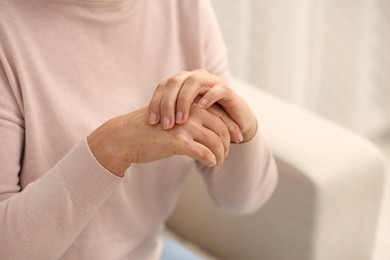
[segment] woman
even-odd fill
[[[234,213],[246,213],[255,211],[268,199],[275,186],[277,177],[275,165],[270,152],[257,128],[256,118],[245,102],[231,89],[225,51],[210,4],[207,0],[186,1],[176,0],[157,1],[153,0],[13,0],[0,3],[0,259],[159,259],[162,249],[159,232],[173,208],[178,191],[192,163],[196,161],[212,198],[219,207]]]

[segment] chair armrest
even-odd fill
[[[384,159],[375,146],[357,135],[333,123],[311,113],[293,106],[244,82],[235,80],[236,91],[248,102],[257,115],[259,122],[259,129],[266,138],[272,148],[279,170],[279,181],[277,189],[270,200],[261,210],[249,216],[235,216],[229,215],[216,208],[208,197],[204,186],[199,176],[192,174],[184,185],[175,210],[168,222],[168,226],[182,236],[191,240],[222,259],[315,260],[341,259],[346,260],[366,260],[371,258],[381,202],[385,168]]]

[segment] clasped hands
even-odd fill
[[[221,164],[227,156],[231,142],[238,143],[247,141],[254,136],[257,126],[256,118],[245,101],[234,92],[222,79],[203,70],[190,71],[184,71],[160,83],[157,87],[151,99],[149,106],[119,117],[111,119],[97,129],[87,138],[90,149],[98,161],[107,169],[115,175],[122,176],[131,163],[146,163],[177,155],[187,155],[210,167]]]

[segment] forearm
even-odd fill
[[[74,241],[79,234],[114,190],[121,179],[111,174],[99,165],[88,149],[85,141],[67,154],[60,162],[41,178],[27,186],[23,191],[19,192],[0,202],[0,256],[5,259],[58,259]]]
[[[217,205],[222,208],[230,212],[237,213],[247,213],[256,211],[268,200],[276,186],[277,180],[277,171],[275,163],[270,150],[264,139],[259,132],[249,142],[242,144],[233,144],[231,145],[229,154],[221,166],[210,169],[204,168],[203,175],[210,194]]]

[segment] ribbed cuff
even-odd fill
[[[90,150],[86,138],[77,146],[76,146],[60,161],[58,166],[61,174],[65,182],[66,188],[85,204],[93,207],[102,205],[115,189],[122,180],[123,179],[113,174],[103,167],[96,159]]]

